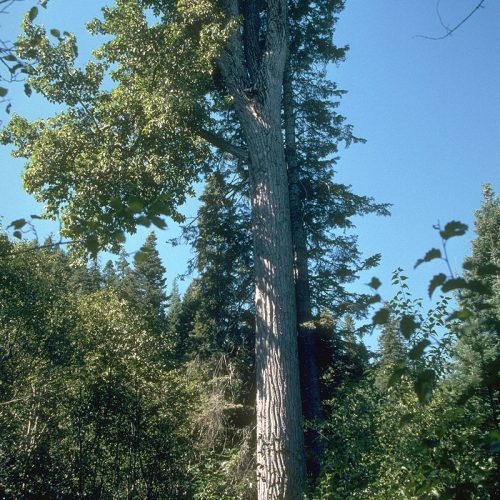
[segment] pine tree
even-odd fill
[[[139,257],[135,259],[134,268],[125,267],[120,288],[123,295],[130,303],[146,320],[152,334],[158,337],[164,334],[166,326],[166,310],[167,302],[165,270],[156,247],[157,243],[157,238],[154,232],[150,232],[140,250]]]

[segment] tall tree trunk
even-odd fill
[[[283,110],[285,137],[285,144],[290,202],[290,212],[294,258],[295,289],[298,335],[298,344],[300,364],[300,384],[304,418],[313,423],[313,427],[308,429],[305,434],[307,467],[309,476],[314,479],[318,477],[320,470],[320,463],[322,448],[319,434],[315,427],[323,418],[320,390],[319,371],[317,363],[315,331],[310,323],[312,319],[312,312],[307,250],[306,232],[304,227],[298,159],[297,155],[295,111],[293,95],[293,80],[288,57],[284,73],[283,90]]]
[[[235,29],[220,60],[221,72],[230,94],[247,144],[250,163],[250,186],[252,202],[252,220],[254,248],[256,299],[256,366],[257,388],[257,478],[259,499],[302,499],[305,480],[303,436],[293,271],[293,257],[287,172],[281,125],[281,108],[283,75],[287,54],[287,0],[267,0],[267,27],[264,51],[260,54],[254,54],[254,48],[243,42],[240,30]],[[226,7],[230,16],[235,19],[239,14],[238,0],[226,0]]]

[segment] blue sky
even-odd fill
[[[487,0],[484,7],[451,37],[440,41],[426,40],[415,35],[439,35],[443,33],[436,11],[436,0],[349,0],[337,26],[337,44],[350,46],[346,62],[330,69],[330,76],[348,93],[343,99],[340,110],[354,127],[356,135],[366,138],[367,143],[342,150],[338,166],[337,181],[353,185],[354,192],[373,196],[377,201],[393,203],[392,218],[368,217],[356,220],[360,246],[366,255],[382,252],[382,265],[359,281],[355,288],[365,290],[365,284],[374,273],[386,284],[390,281],[391,272],[399,265],[409,271],[410,283],[416,295],[423,296],[431,273],[445,271],[439,262],[411,273],[414,261],[440,242],[431,226],[439,220],[443,223],[456,218],[472,226],[474,211],[481,205],[481,185],[489,181],[498,193],[500,185],[500,2]],[[50,0],[47,11],[42,11],[39,18],[47,27],[74,32],[78,37],[82,61],[99,42],[86,34],[82,28],[109,1],[101,0]],[[23,190],[20,176],[23,162],[11,158],[7,149],[2,147],[0,151],[0,214],[6,222],[41,210]],[[162,254],[170,283],[177,274],[184,272],[191,251],[182,247],[172,248],[162,243],[178,234],[172,223],[169,229],[158,234]],[[14,111],[32,118],[49,115],[53,110],[39,97],[25,98],[20,85],[11,87],[10,94]],[[452,26],[474,7],[476,0],[440,0],[442,19]],[[14,38],[23,12],[32,4],[26,0],[0,19],[2,37]],[[474,234],[470,231],[467,237],[449,243],[452,264],[457,271]],[[143,234],[128,241],[127,247],[131,252],[139,247]],[[41,236],[58,228],[42,222],[39,227]],[[196,202],[190,202],[185,210],[189,214],[195,210]],[[392,291],[384,286],[382,294],[389,299]]]

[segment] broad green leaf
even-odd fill
[[[385,307],[380,309],[373,315],[372,322],[374,325],[379,324],[385,324],[389,321],[390,312],[388,308]]]
[[[50,30],[50,34],[57,38],[60,38],[61,34],[60,30],[54,28]]]
[[[469,310],[465,308],[464,309],[455,311],[450,315],[448,316],[447,320],[450,321],[456,319],[460,319],[458,320],[464,321],[471,317],[474,314]]]
[[[17,230],[23,228],[27,223],[27,221],[23,218],[12,221],[11,224],[8,226],[11,227]]]
[[[0,97],[5,97],[7,95],[8,91],[8,89],[3,87],[0,87]]]
[[[32,94],[32,89],[30,85],[26,83],[24,85],[24,91],[25,93],[29,98]]]
[[[377,277],[373,277],[369,283],[368,282],[368,286],[369,286],[375,290],[376,290],[380,287],[382,283],[381,282]]]
[[[400,330],[402,335],[407,339],[409,339],[413,332],[418,328],[420,324],[419,323],[415,321],[414,317],[411,315],[404,315],[401,320],[400,323]]]
[[[414,384],[415,391],[420,402],[420,403],[424,404],[429,402],[432,396],[432,392],[434,384],[436,377],[434,370],[430,369],[426,369],[419,373],[418,372],[417,378]]]
[[[410,359],[415,360],[420,359],[425,350],[431,343],[428,339],[424,339],[419,342],[409,351],[408,356]]]
[[[467,287],[467,285],[466,281],[462,278],[451,278],[444,283],[441,288],[443,292],[447,292],[458,289],[462,289]]]
[[[137,224],[142,225],[146,227],[150,227],[151,223],[150,219],[148,217],[144,216],[140,216],[135,219]]]
[[[142,202],[138,200],[133,200],[128,203],[127,210],[132,213],[139,213],[143,211],[144,206]]]
[[[425,262],[429,262],[434,259],[442,257],[441,253],[442,252],[438,249],[432,248],[434,249],[429,250],[422,259],[418,259],[413,267],[416,268],[421,264]]]
[[[22,235],[21,231],[17,230],[13,232],[13,236],[18,239],[22,239]]]
[[[464,235],[468,229],[467,225],[462,223],[459,221],[451,221],[445,225],[444,230],[440,230],[440,235],[444,240],[448,240],[449,238]]]
[[[167,226],[166,222],[161,218],[156,216],[151,216],[150,219],[152,223],[156,226],[161,229],[165,229]]]
[[[445,283],[446,279],[447,278],[445,274],[441,273],[439,274],[434,276],[431,280],[429,284],[428,293],[429,293],[429,297],[432,297],[432,295],[435,289]]]
[[[30,21],[33,21],[38,15],[38,8],[35,6],[31,8],[28,14],[28,17]]]

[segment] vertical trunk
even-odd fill
[[[300,498],[303,487],[304,468],[303,463],[303,433],[301,425],[300,383],[297,349],[296,323],[292,260],[292,246],[288,202],[288,190],[284,157],[279,128],[272,126],[273,131],[254,130],[249,141],[252,169],[251,173],[256,291],[256,363],[257,385],[257,458],[258,490],[260,499]]]
[[[314,424],[320,423],[323,417],[320,393],[319,370],[317,364],[314,330],[309,323],[312,319],[312,313],[307,255],[307,243],[303,217],[298,160],[297,156],[295,110],[293,97],[292,76],[288,60],[285,69],[283,87],[283,108],[286,154],[290,203],[290,212],[294,258],[295,289],[300,367],[300,384],[304,418]],[[307,467],[309,475],[314,479],[319,475],[322,450],[319,433],[313,426],[306,433]]]
[[[257,486],[259,500],[280,499],[299,499],[303,497],[305,475],[299,369],[293,273],[293,256],[287,173],[281,126],[281,94],[284,68],[287,55],[287,0],[268,0],[265,48],[261,53],[255,53],[258,30],[248,26],[243,39],[239,29],[235,29],[220,59],[221,72],[232,99],[248,148],[252,205],[256,298],[257,455]],[[225,7],[230,17],[237,18],[240,12],[238,0],[225,0]],[[246,5],[247,15],[255,11],[255,6]],[[258,0],[245,0],[255,4]]]

